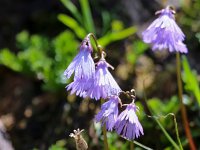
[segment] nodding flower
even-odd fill
[[[170,53],[171,52],[176,52],[187,53],[188,51],[187,47],[186,46],[183,42],[185,38],[185,35],[176,23],[175,20],[175,12],[172,8],[171,6],[167,6],[166,8],[156,12],[155,14],[160,16],[155,20],[154,20],[148,28],[142,33],[142,37],[144,42],[152,45],[152,50],[159,50],[168,49]]]
[[[92,87],[92,88],[89,89],[88,94],[89,97],[98,100],[101,98],[106,98],[112,95],[118,95],[121,90],[121,89],[111,74],[108,69],[109,67],[113,69],[113,67],[109,64],[108,64],[104,58],[103,58],[98,61],[100,62],[97,62],[95,73],[94,80]]]
[[[86,91],[90,88],[90,84],[88,83],[91,83],[94,77],[95,71],[95,65],[93,60],[91,54],[93,50],[90,41],[89,36],[87,36],[83,41],[80,47],[80,50],[76,57],[73,60],[65,71],[64,74],[68,80],[74,72],[74,81],[66,87],[67,90],[71,90],[71,94],[76,93],[76,95],[78,95],[82,97],[86,97]]]
[[[102,104],[101,109],[97,115],[95,116],[95,120],[98,122],[102,121],[101,122],[102,126],[103,125],[105,124],[108,131],[112,131],[117,119],[118,115],[118,104],[122,102],[119,101],[121,101],[118,96],[114,95],[113,95],[109,97],[108,101]]]
[[[91,45],[90,40],[88,36],[85,37],[87,38],[85,38],[80,46],[80,48],[79,52],[73,60],[65,71],[64,74],[68,80],[74,72],[74,77],[84,79],[89,79],[93,77],[94,75],[95,69],[95,65],[93,60],[91,56],[91,54],[93,50]]]
[[[139,137],[139,136],[144,134],[143,131],[142,125],[140,123],[136,114],[138,108],[132,101],[132,103],[127,105],[126,109],[122,112],[121,113],[118,117],[114,127],[117,133],[123,137],[124,138],[130,140],[134,140],[134,139]]]

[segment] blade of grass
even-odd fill
[[[63,4],[72,14],[78,21],[79,23],[83,23],[82,17],[77,8],[70,0],[61,0],[61,1]]]
[[[84,20],[82,21],[85,23],[85,27],[89,33],[90,32],[91,32],[95,34],[95,29],[93,19],[91,13],[91,12],[88,0],[79,0],[81,7]]]
[[[81,39],[83,39],[86,35],[86,31],[79,25],[77,21],[70,17],[64,14],[60,14],[59,13],[58,18],[61,22],[67,26],[72,30],[73,30],[76,35]]]
[[[101,15],[102,17],[103,26],[102,30],[103,28],[101,35],[107,34],[105,33],[109,30],[111,19],[109,13],[107,11],[103,11]]]

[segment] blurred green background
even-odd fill
[[[14,1],[10,0],[1,0],[0,5],[0,116],[0,120],[6,129],[6,135],[12,143],[13,149],[22,150],[36,149],[43,150],[66,150],[75,149],[75,141],[68,136],[73,130],[78,128],[85,129],[84,136],[89,145],[89,149],[95,149],[102,150],[103,145],[101,129],[99,124],[94,124],[93,117],[99,111],[100,103],[93,100],[79,98],[65,91],[65,87],[71,80],[67,81],[62,74],[77,53],[79,45],[82,39],[90,32],[94,33],[98,39],[99,44],[103,46],[106,50],[108,62],[116,68],[111,72],[120,86],[125,91],[134,88],[137,94],[137,98],[136,102],[140,109],[139,117],[144,129],[144,136],[140,137],[137,141],[153,149],[162,149],[169,150],[174,149],[173,145],[170,143],[154,119],[147,116],[148,112],[144,102],[147,98],[147,103],[155,116],[164,116],[170,113],[174,113],[176,117],[181,141],[183,145],[184,149],[189,149],[182,122],[177,95],[176,72],[175,63],[175,54],[170,54],[166,51],[153,53],[148,45],[144,44],[141,39],[141,33],[156,17],[154,13],[169,4],[174,5],[177,11],[176,18],[177,23],[182,29],[186,36],[185,42],[189,50],[189,54],[181,56],[182,64],[182,73],[184,93],[184,103],[186,107],[190,126],[194,140],[198,149],[200,149],[200,145],[197,140],[200,139],[200,91],[199,87],[200,75],[200,0],[179,0],[175,1],[157,0],[150,1],[146,0],[120,0],[116,1],[112,0],[107,1],[103,0],[90,1],[86,0],[18,0]],[[129,142],[119,137],[113,132],[107,134],[111,150],[119,149],[124,150],[129,149]],[[176,141],[175,125],[172,117],[158,117],[162,125],[172,138]],[[142,149],[135,145],[136,150]],[[124,100],[124,104],[129,102]]]

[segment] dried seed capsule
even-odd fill
[[[76,143],[76,149],[79,150],[87,150],[88,148],[88,146],[86,142],[82,136],[81,134],[84,130],[85,129],[80,130],[79,128],[76,130],[74,130],[74,133],[70,133],[70,135],[69,136],[74,138]]]

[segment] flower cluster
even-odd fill
[[[74,78],[73,82],[66,86],[67,91],[71,90],[71,94],[75,93],[79,96],[84,98],[89,97],[92,99],[98,100],[102,98],[104,99],[108,99],[108,101],[101,105],[101,109],[95,117],[96,122],[101,122],[102,126],[105,124],[108,131],[115,129],[118,134],[127,139],[132,140],[139,137],[143,133],[143,129],[138,119],[136,114],[137,108],[134,103],[128,104],[126,109],[120,114],[118,108],[119,104],[122,106],[119,96],[122,91],[121,89],[111,74],[108,69],[109,68],[114,69],[111,65],[106,62],[105,57],[105,52],[99,49],[100,56],[99,57],[98,62],[94,62],[92,56],[93,50],[90,42],[90,38],[91,34],[88,34],[81,44],[79,52],[65,71],[64,74],[68,80],[74,73]],[[98,49],[100,47],[97,45]]]
[[[183,53],[187,53],[188,51],[186,45],[183,43],[185,36],[184,34],[178,26],[175,21],[175,17],[174,16],[175,12],[171,6],[167,6],[166,8],[156,12],[156,14],[159,14],[159,17],[154,21],[152,23],[142,34],[143,38],[143,41],[146,43],[152,44],[152,50],[158,50],[167,49],[171,52],[175,52],[174,51]]]
[[[108,131],[112,131],[113,129],[117,130],[115,131],[124,138],[129,140],[133,140],[141,135],[143,135],[143,129],[140,123],[136,114],[136,112],[138,109],[138,107],[132,101],[132,103],[127,105],[126,109],[119,114],[118,113],[118,104],[122,102],[118,96],[111,96],[108,101],[104,103],[101,107],[101,111],[95,116],[95,120],[98,122],[100,122],[101,120],[102,125],[105,124]]]
[[[96,67],[95,69],[95,64],[92,58],[91,54],[93,51],[90,41],[90,33],[83,41],[80,47],[80,51],[79,52],[65,71],[64,74],[69,79],[74,72],[74,81],[67,86],[66,88],[67,90],[71,90],[71,94],[76,93],[76,95],[78,95],[82,97],[86,97],[95,98],[97,101],[101,98],[105,98],[111,95],[115,94],[117,95],[121,90],[109,71],[108,68],[111,67],[106,61],[104,57],[103,52],[102,53],[100,60],[96,63]]]
[[[142,126],[139,121],[136,112],[138,111],[138,107],[134,104],[135,98],[135,93],[129,92],[123,92],[109,71],[109,68],[114,69],[105,59],[105,53],[100,47],[97,43],[96,39],[93,34],[89,33],[86,37],[81,44],[79,52],[65,71],[64,74],[68,80],[73,74],[73,82],[66,86],[66,90],[71,91],[71,94],[75,93],[77,95],[84,98],[89,97],[96,100],[103,99],[108,100],[102,104],[101,109],[95,117],[95,122],[101,122],[102,125],[105,125],[108,131],[115,131],[124,138],[129,140],[133,140],[144,134]],[[171,52],[177,51],[175,52],[187,53],[188,51],[186,45],[183,43],[185,36],[181,30],[178,26],[175,21],[175,11],[169,6],[155,13],[159,15],[159,16],[142,34],[144,42],[151,44],[153,50],[160,50],[167,49]],[[121,93],[125,93],[132,99],[132,103],[128,104],[122,104],[121,100],[119,97]],[[97,54],[98,54],[97,60],[92,58],[92,53],[94,53],[92,46],[90,42],[90,37],[93,37],[98,50]],[[127,106],[121,113],[118,109],[119,106]]]

